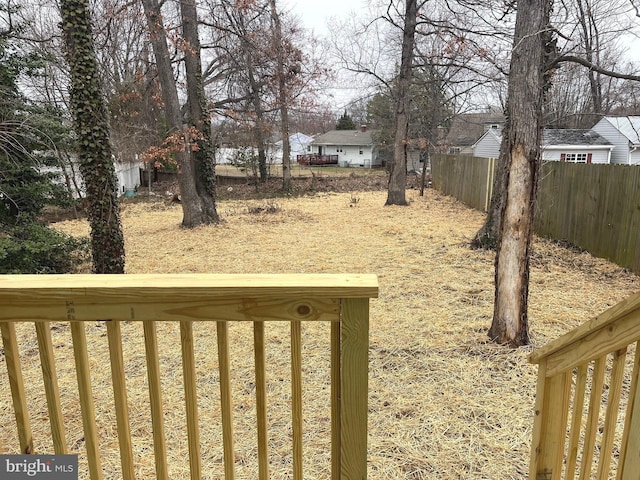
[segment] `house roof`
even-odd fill
[[[304,134],[299,132],[295,132],[289,136],[289,140],[291,144],[295,143],[307,145],[313,140],[313,137]],[[282,144],[282,136],[278,134],[277,138],[273,137],[271,138],[275,138],[273,144],[281,146]]]
[[[470,146],[477,142],[479,138],[483,136],[487,130],[491,130],[488,126],[495,124],[503,124],[505,120],[503,113],[491,112],[485,113],[476,113],[462,114],[454,118],[445,138],[440,141],[449,146]]]
[[[372,134],[371,130],[362,131],[360,130],[332,130],[317,137],[310,143],[314,145],[342,145],[369,146],[373,144]]]
[[[542,148],[548,148],[558,146],[593,146],[612,147],[611,143],[599,134],[591,130],[585,129],[543,129]],[[476,144],[482,139],[489,135],[493,136],[499,145],[502,140],[502,130],[490,129],[482,135]]]
[[[544,129],[542,144],[544,146],[569,145],[610,146],[611,143],[594,131],[586,129]]]
[[[640,116],[612,117],[607,116],[603,118],[618,130],[634,145],[640,145]]]

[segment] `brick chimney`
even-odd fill
[[[361,125],[360,127],[360,131],[363,133],[365,133],[367,130],[367,126],[365,125]]]

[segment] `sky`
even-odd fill
[[[294,14],[301,18],[304,25],[308,30],[313,30],[316,35],[321,36],[325,36],[329,34],[328,26],[333,18],[338,19],[343,19],[351,13],[363,8],[368,4],[368,0],[285,0],[284,3]]]
[[[312,32],[316,38],[329,38],[331,33],[330,26],[338,21],[343,21],[359,12],[368,10],[371,0],[282,0],[283,7],[302,20],[302,27]],[[327,104],[331,105],[334,110],[341,113],[353,100],[361,96],[362,92],[353,81],[346,82],[342,79],[325,92],[331,95],[331,100],[326,100]]]

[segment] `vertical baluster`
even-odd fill
[[[164,420],[162,400],[158,349],[156,327],[154,322],[146,319],[143,324],[145,343],[145,349],[147,369],[153,437],[155,463],[157,480],[168,480],[169,476],[168,473],[164,427]]]
[[[35,326],[43,375],[44,384],[55,454],[67,454],[67,449],[66,440],[61,408],[59,390],[51,337],[50,326],[50,322],[35,322]]]
[[[266,383],[265,338],[265,329],[264,322],[258,321],[253,323],[254,333],[255,378],[256,388],[256,406],[257,422],[258,454],[259,480],[269,480],[269,475],[268,439],[267,430],[267,413],[266,390]]]
[[[292,430],[293,452],[293,480],[302,480],[303,470],[303,459],[302,436],[303,429],[302,408],[302,369],[301,346],[301,321],[291,321],[291,372],[292,402]]]
[[[588,420],[585,433],[583,452],[581,463],[580,480],[587,480],[591,477],[595,440],[598,429],[599,415],[602,393],[606,363],[606,357],[602,357],[594,361],[594,366],[591,385],[590,398],[590,403],[588,415]]]
[[[623,437],[621,442],[622,446],[617,475],[617,480],[626,480],[637,479],[637,474],[640,470],[640,436],[638,433],[640,430],[640,342],[637,342],[632,376]]]
[[[331,476],[332,480],[339,480],[341,472],[341,459],[340,455],[341,449],[341,395],[340,391],[341,377],[341,367],[340,363],[341,351],[341,322],[331,322],[331,422]]]
[[[187,428],[190,470],[192,480],[200,480],[202,476],[201,471],[200,441],[196,385],[196,374],[194,350],[192,324],[190,321],[180,321],[183,374],[185,395]]]
[[[120,321],[107,321],[107,331],[109,346],[112,381],[114,392],[114,402],[115,406],[122,471],[124,480],[135,480],[134,469],[128,407],[126,386]]]
[[[84,322],[78,321],[71,321],[71,331],[79,393],[80,404],[85,438],[85,443],[90,476],[91,480],[102,480],[102,471],[100,461],[95,411],[92,394],[89,361]]]
[[[9,380],[17,426],[20,445],[20,453],[27,454],[33,453],[33,441],[28,412],[21,364],[14,322],[0,322],[0,330],[3,341],[4,353],[8,371]]]
[[[619,410],[619,406],[622,384],[624,376],[624,371],[626,356],[626,347],[613,353],[613,364],[607,400],[604,429],[602,436],[597,478],[608,478],[614,438]]]
[[[225,480],[231,480],[235,479],[235,466],[234,443],[232,402],[232,395],[230,377],[229,350],[228,335],[228,326],[227,322],[217,321],[217,334],[219,365],[220,382],[222,425],[223,439]]]
[[[582,419],[584,407],[584,402],[586,387],[588,364],[579,365],[576,376],[576,390],[574,396],[574,401],[572,418],[566,471],[565,480],[571,480],[574,478],[576,471],[577,457],[579,445],[580,433]]]

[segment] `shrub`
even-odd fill
[[[0,274],[39,274],[68,273],[72,272],[80,265],[89,260],[89,239],[78,239],[56,231],[46,226],[35,223],[27,223],[10,227],[3,225],[0,229]]]

